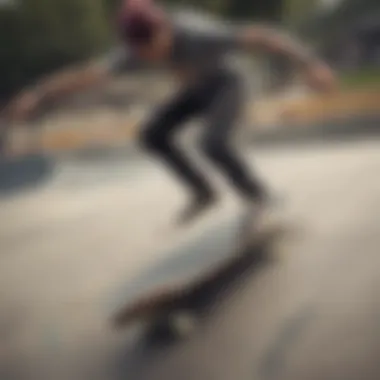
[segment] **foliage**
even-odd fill
[[[354,71],[349,71],[340,73],[340,80],[343,86],[347,88],[353,88],[360,87],[358,88],[369,87],[380,87],[380,71],[379,67],[364,67]]]
[[[2,95],[6,95],[40,75],[73,61],[82,59],[91,54],[103,46],[107,39],[107,29],[104,17],[103,5],[101,1],[93,0],[30,0],[22,2],[17,8],[0,8],[0,43],[2,47],[0,55],[1,85]]]
[[[111,36],[112,26],[111,22],[116,8],[121,0],[14,0],[19,2],[17,7],[1,6],[0,11],[0,69],[1,75],[0,98],[8,96],[22,87],[32,82],[38,77],[75,61],[82,60],[103,49]],[[179,6],[195,5],[196,7],[216,14],[248,20],[261,18],[278,20],[280,14],[281,0],[201,0],[195,4],[194,0],[164,0],[167,4]]]

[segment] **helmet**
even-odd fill
[[[148,43],[153,37],[157,30],[162,25],[163,19],[163,11],[153,3],[152,0],[125,0],[122,4],[118,17],[118,23],[117,21],[119,35],[124,41],[130,44],[135,45]]]

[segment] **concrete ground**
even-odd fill
[[[68,162],[61,164],[50,183],[30,192],[0,199],[0,379],[5,380],[52,379],[56,380],[161,379],[228,380],[232,379],[283,380],[376,380],[380,378],[380,297],[380,141],[374,140],[249,151],[250,161],[273,187],[287,197],[288,215],[301,226],[301,234],[273,261],[247,276],[234,291],[221,298],[195,335],[189,341],[170,346],[154,346],[142,341],[140,331],[136,328],[121,334],[110,330],[108,318],[115,304],[121,303],[129,283],[137,274],[163,262],[173,244],[200,251],[221,241],[223,233],[216,219],[206,234],[194,227],[191,232],[177,234],[170,230],[170,218],[184,201],[182,192],[160,167],[145,160],[97,164]],[[226,189],[225,215],[232,215],[236,202]]]

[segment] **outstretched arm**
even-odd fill
[[[291,59],[306,75],[306,79],[313,88],[324,91],[332,91],[336,86],[335,77],[330,67],[315,55],[310,49],[293,37],[291,37],[283,32],[270,27],[262,26],[253,26],[243,30],[241,34],[241,42],[243,46],[248,49],[253,48],[260,48],[272,53],[280,54]]]
[[[114,52],[103,60],[72,67],[49,76],[30,87],[22,91],[11,101],[6,110],[6,114],[12,121],[21,121],[25,120],[46,101],[60,98],[89,88],[107,81],[114,74],[127,68],[134,63],[131,57],[122,49]]]

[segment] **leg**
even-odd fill
[[[192,92],[188,91],[180,94],[172,100],[169,104],[162,108],[146,126],[143,130],[140,137],[140,141],[146,149],[158,155],[171,170],[175,174],[184,182],[189,186],[193,194],[194,200],[180,214],[178,218],[177,223],[183,224],[191,221],[215,202],[216,198],[212,188],[200,170],[189,162],[183,153],[176,144],[174,140],[175,131],[178,131],[189,118],[199,113],[203,106],[201,99],[198,92]]]
[[[158,155],[171,170],[176,175],[191,188],[193,193],[197,196],[204,196],[212,193],[212,189],[200,171],[191,164],[180,149],[176,145],[174,139],[175,132],[179,130],[187,120],[199,112],[200,105],[196,95],[190,91],[184,91],[176,96],[174,99],[160,109],[142,130],[140,137],[140,141],[144,148]]]
[[[243,160],[232,147],[231,135],[238,120],[244,104],[245,90],[240,78],[232,75],[224,78],[208,110],[207,116],[209,124],[203,137],[202,146],[205,153],[223,172],[244,198],[251,200],[260,200],[264,195],[264,188],[257,178],[255,178]]]

